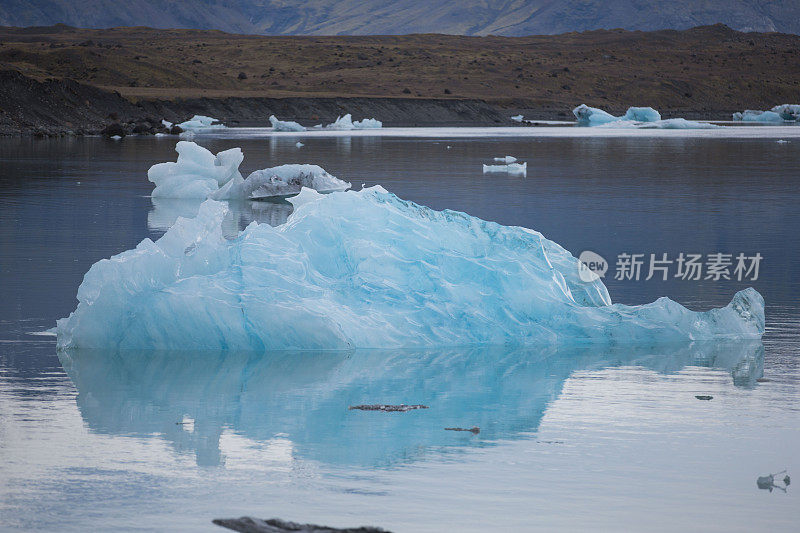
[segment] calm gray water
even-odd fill
[[[0,530],[216,530],[211,518],[250,515],[343,526],[369,524],[397,531],[576,530],[718,531],[793,530],[800,520],[797,488],[759,490],[756,477],[786,469],[800,480],[800,209],[800,137],[784,144],[754,128],[752,136],[728,138],[700,135],[598,137],[578,134],[517,137],[308,137],[299,151],[292,136],[226,139],[199,136],[197,141],[214,152],[239,145],[245,152],[244,172],[290,162],[314,163],[355,185],[379,183],[399,196],[437,209],[450,208],[504,224],[532,227],[576,254],[589,249],[612,261],[606,283],[614,301],[637,305],[665,295],[696,310],[725,305],[736,291],[753,285],[767,301],[767,332],[762,342],[634,349],[460,349],[394,352],[241,354],[57,353],[52,338],[28,334],[46,329],[75,308],[77,287],[92,263],[162,234],[178,215],[192,215],[194,202],[151,202],[146,172],[153,163],[175,159],[173,138],[0,140]],[[684,280],[677,278],[645,280],[648,254],[681,253],[762,255],[758,280]],[[278,224],[291,212],[285,204],[245,203],[233,206],[235,227],[254,220]],[[528,162],[528,177],[481,173],[481,164],[508,153]],[[614,280],[614,263],[621,252],[646,254],[641,280]],[[349,412],[347,405],[378,402],[428,404],[430,410],[399,413]],[[481,427],[480,434],[446,432],[444,426]]]

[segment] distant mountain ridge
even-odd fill
[[[0,5],[0,26],[44,26],[61,23],[76,27],[99,28],[122,26],[147,26],[157,28],[216,29],[233,33],[280,35],[365,35],[425,33],[441,33],[459,35],[496,35],[517,36],[618,28],[633,30],[686,29],[694,26],[722,23],[740,31],[777,32],[800,34],[800,0],[426,0],[306,0],[81,0],[1,0]]]

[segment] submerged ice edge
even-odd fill
[[[694,313],[666,297],[641,307],[612,304],[606,288],[599,279],[586,283],[579,278],[578,260],[562,247],[530,229],[504,226],[452,211],[437,211],[403,200],[378,187],[322,195],[308,188],[290,200],[296,209],[282,226],[252,223],[232,240],[226,238],[222,225],[229,207],[212,199],[203,203],[195,219],[179,219],[156,243],[146,238],[136,248],[92,265],[79,288],[77,309],[57,325],[59,348],[190,350],[323,350],[481,345],[655,344],[720,339],[758,339],[764,332],[764,301],[753,288],[738,292],[727,307]]]

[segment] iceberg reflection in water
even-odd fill
[[[233,238],[251,222],[265,223],[271,226],[278,226],[285,223],[293,210],[292,204],[282,198],[271,200],[253,200],[227,201],[229,211],[223,222],[223,232],[226,237]],[[155,198],[151,198],[153,207],[148,214],[147,225],[150,230],[165,232],[174,225],[179,217],[190,218],[196,217],[202,202],[195,199]]]
[[[219,438],[228,430],[260,444],[280,437],[290,442],[293,458],[335,465],[385,467],[414,461],[432,449],[485,446],[499,440],[525,438],[537,430],[542,418],[572,372],[620,366],[637,366],[661,373],[672,373],[691,365],[729,370],[735,386],[752,388],[763,371],[763,346],[760,341],[732,343],[697,343],[690,345],[640,348],[576,347],[554,349],[494,347],[416,351],[395,351],[227,353],[66,351],[58,353],[62,363],[78,391],[77,404],[85,423],[95,433],[164,439],[178,451],[192,450],[199,465],[212,466],[224,463]],[[423,403],[431,409],[397,413],[350,411],[347,406],[364,403]],[[478,435],[445,432],[444,427],[481,427]]]

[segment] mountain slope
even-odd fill
[[[112,0],[3,0],[0,4],[0,26],[40,26],[62,23],[77,27],[98,28],[121,26],[148,26],[158,28],[182,28],[215,29],[236,33],[266,34],[363,35],[423,33],[441,33],[463,35],[504,35],[511,36],[550,34],[606,28],[621,28],[635,30],[682,29],[705,24],[723,23],[739,31],[779,32],[800,34],[800,0],[563,0],[398,0],[391,2],[380,0],[130,0],[123,2]]]
[[[387,36],[244,36],[209,30],[161,30],[137,27],[96,30],[55,26],[40,28],[0,28],[0,69],[15,70],[36,80],[71,78],[133,98],[248,97],[337,97],[447,99],[482,99],[509,107],[547,109],[569,116],[569,111],[582,102],[620,114],[630,105],[653,105],[663,112],[673,110],[681,116],[729,116],[732,111],[769,108],[777,104],[796,101],[800,82],[800,36],[780,33],[740,33],[720,24],[680,31],[662,30],[652,32],[605,30],[549,36],[522,37],[421,35]]]

